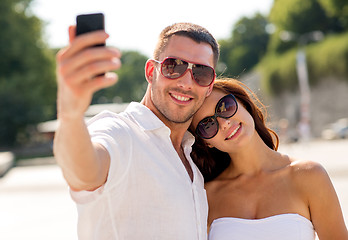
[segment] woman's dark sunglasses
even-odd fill
[[[180,77],[185,74],[189,68],[192,76],[192,77],[198,85],[205,87],[211,85],[215,78],[215,71],[212,67],[200,64],[191,63],[177,58],[172,58],[168,57],[170,58],[166,58],[161,62],[156,60],[152,60],[161,64],[161,74],[165,77],[169,79],[176,79]]]
[[[217,117],[219,117],[227,119],[233,116],[237,112],[238,106],[236,99],[232,93],[221,98],[217,104],[215,110],[215,114],[212,116],[207,117],[201,120],[198,124],[195,131],[198,136],[204,139],[208,139],[212,138],[217,134],[219,129],[219,125],[217,119]]]

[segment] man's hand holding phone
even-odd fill
[[[57,70],[58,92],[58,118],[63,119],[72,120],[76,118],[81,119],[90,104],[93,94],[97,91],[103,88],[109,87],[117,82],[117,75],[111,71],[118,69],[121,65],[120,59],[121,53],[116,49],[108,47],[104,47],[106,39],[109,37],[105,32],[103,19],[100,14],[94,14],[90,15],[77,16],[77,26],[69,26],[69,46],[61,50],[57,54]]]

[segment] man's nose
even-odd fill
[[[192,69],[188,68],[184,74],[181,77],[177,79],[177,82],[178,86],[187,90],[189,90],[193,88],[194,84],[196,84],[194,80],[194,75],[193,77]]]

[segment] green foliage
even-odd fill
[[[225,69],[221,69],[223,75],[228,76],[232,76],[236,77],[246,71],[250,71],[258,62],[263,56],[266,51],[269,35],[266,31],[266,27],[268,23],[265,17],[260,14],[257,14],[251,18],[244,17],[238,21],[233,29],[231,38],[227,40],[220,41],[221,51],[220,62],[222,62],[224,66],[228,67]]]
[[[313,84],[320,79],[330,76],[337,76],[343,78],[345,78],[348,82],[348,33],[347,31],[346,33],[338,35],[333,35],[328,37],[324,41],[308,46],[307,53],[307,58],[309,75],[310,79]]]
[[[348,32],[348,5],[346,0],[275,0],[269,16],[269,23],[259,14],[252,18],[241,18],[232,29],[232,36],[227,39],[220,40],[221,54],[218,72],[224,75],[238,78],[240,74],[256,69],[262,73],[262,86],[269,94],[276,94],[286,90],[294,91],[299,88],[296,69],[296,55],[299,47],[305,47],[310,85],[313,85],[329,76],[335,76],[348,79]],[[273,30],[267,34],[264,28]],[[324,36],[323,40],[320,36]]]
[[[268,53],[282,53],[292,48],[297,46],[297,42],[295,41],[283,41],[281,38],[281,34],[283,31],[284,30],[277,29],[275,32],[275,33],[270,36],[270,40],[268,44]]]
[[[275,24],[277,28],[284,30],[290,31],[295,33],[300,34],[306,33],[310,31],[317,30],[326,31],[328,27],[328,18],[325,13],[325,12],[317,0],[275,0],[269,16],[270,21]]]
[[[316,31],[320,31],[325,34],[336,32],[338,33],[343,31],[341,24],[338,22],[338,18],[334,14],[329,15],[329,10],[326,10],[327,7],[317,0],[308,0],[304,1],[300,0],[275,0],[274,4],[271,10],[269,17],[270,22],[275,25],[277,30],[271,37],[269,47],[269,51],[282,52],[286,51],[295,46],[303,37],[310,32]],[[290,38],[286,41],[283,39],[284,33],[288,33]],[[336,1],[334,0],[320,0],[323,2]]]
[[[9,146],[16,143],[19,135],[25,136],[28,126],[53,117],[55,101],[55,83],[53,54],[45,45],[42,39],[42,23],[38,18],[32,15],[29,7],[32,0],[2,0],[0,3],[0,24],[1,28],[0,45],[0,123],[0,146]]]
[[[348,5],[347,0],[318,0],[324,9],[327,15],[333,18],[337,18],[338,22],[337,24],[346,30],[348,30]]]
[[[298,84],[297,85],[296,64],[296,50],[291,50],[281,55],[273,53],[268,55],[257,65],[256,69],[262,73],[262,85],[263,89],[270,94],[276,94],[281,92],[285,90],[293,90],[297,88]]]
[[[145,92],[147,86],[147,82],[145,78],[144,70],[147,57],[135,51],[127,51],[122,53],[122,66],[117,72],[119,79],[118,83],[111,87],[102,90],[96,93],[94,97],[94,103],[103,102],[108,102],[119,101],[124,102],[137,101],[141,100]]]
[[[321,42],[309,45],[306,49],[306,55],[309,78],[309,81],[312,86],[322,79],[329,76],[340,76],[347,79],[348,73],[348,33],[330,36]],[[289,90],[292,91],[298,88],[298,79],[296,73],[296,56],[297,48],[294,48],[282,54],[269,54],[258,64],[257,68],[263,75],[262,84],[265,90],[272,94],[278,94],[285,90]]]

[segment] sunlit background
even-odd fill
[[[76,14],[86,13],[101,12],[105,13],[106,31],[111,35],[108,44],[119,47],[121,49],[136,50],[150,57],[160,31],[167,26],[176,22],[192,22],[204,26],[218,39],[226,38],[230,36],[233,24],[239,20],[242,16],[253,16],[257,11],[267,15],[274,1],[270,0],[264,0],[256,1],[252,0],[238,1],[220,0],[215,2],[206,0],[198,1],[192,1],[178,0],[174,2],[168,2],[155,0],[141,1],[136,0],[124,1],[101,0],[97,1],[93,0],[78,0],[74,1],[64,0],[59,1],[55,0],[37,0],[32,3],[34,13],[46,23],[46,39],[51,47],[60,47],[66,45],[68,41],[67,27],[75,23]]]
[[[85,117],[91,117],[103,109],[110,109],[117,112],[125,108],[130,101],[139,101],[145,92],[144,63],[151,56],[158,35],[163,28],[175,22],[193,22],[206,28],[216,37],[221,47],[221,55],[217,70],[218,76],[234,77],[245,83],[254,91],[267,107],[269,126],[279,134],[281,142],[280,151],[302,158],[318,161],[328,170],[341,200],[345,216],[348,217],[348,112],[348,2],[344,0],[235,0],[166,1],[56,0],[0,0],[0,200],[0,224],[5,230],[5,239],[76,239],[76,214],[74,205],[70,199],[66,185],[52,155],[52,141],[56,124],[56,110],[55,55],[58,50],[68,44],[68,26],[75,24],[76,15],[85,13],[100,12],[105,14],[106,31],[110,34],[107,44],[123,50],[122,67],[118,72],[120,80],[117,85],[97,92]]]

